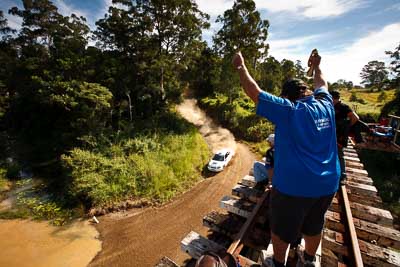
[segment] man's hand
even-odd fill
[[[312,67],[314,67],[314,69],[320,65],[321,58],[318,54],[318,53],[311,55],[309,61]]]
[[[234,56],[232,60],[232,63],[235,69],[239,69],[243,67],[245,63],[244,64],[244,59],[241,53],[242,52],[237,52]]]
[[[320,68],[321,57],[319,55],[317,50],[315,49],[314,49],[311,54],[308,63],[310,67],[310,72],[313,73],[314,83],[314,89],[316,89],[322,87],[326,87],[326,89],[328,89],[328,85],[324,78]]]
[[[238,72],[241,84],[244,89],[246,94],[252,99],[254,103],[258,103],[258,97],[261,90],[255,81],[251,76],[248,71],[245,65],[243,56],[242,56],[241,52],[238,52],[233,56],[232,63],[234,67]]]
[[[306,74],[307,74],[308,77],[312,77],[314,74],[315,67],[319,66],[320,58],[318,55],[318,51],[317,49],[313,49],[308,60],[308,66],[309,68]],[[317,62],[316,63],[316,58],[319,57],[319,61]],[[317,64],[319,65],[316,65]]]

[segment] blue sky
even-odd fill
[[[350,80],[356,84],[360,83],[359,74],[363,66],[372,60],[378,60],[389,62],[389,57],[384,52],[388,50],[393,51],[400,42],[400,0],[268,0],[255,0],[257,7],[261,14],[263,19],[268,19],[270,23],[269,35],[267,42],[270,46],[269,54],[279,60],[285,59],[301,60],[304,65],[312,48],[318,48],[322,59],[321,67],[327,79],[331,82],[341,79]],[[67,15],[74,13],[86,17],[90,26],[94,28],[94,22],[103,17],[112,1],[108,0],[53,0],[62,14]],[[215,21],[216,17],[223,14],[224,10],[231,8],[234,1],[228,0],[196,0],[200,9],[210,15],[211,28],[203,33],[203,38],[211,44],[211,37],[220,27]],[[21,6],[21,0],[1,0],[0,9],[6,12],[12,6]],[[19,19],[8,15],[10,27],[18,28],[21,22]]]

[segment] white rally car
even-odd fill
[[[213,157],[208,164],[208,170],[214,172],[219,172],[223,170],[225,166],[227,166],[234,154],[234,152],[232,149],[226,148],[228,149],[222,149],[215,153]]]

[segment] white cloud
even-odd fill
[[[8,14],[4,14],[7,21],[9,27],[15,30],[19,30],[21,28],[22,22],[22,18],[20,17],[15,16]]]
[[[327,17],[338,16],[357,8],[361,7],[364,4],[359,0],[305,0],[301,1],[295,0],[268,1],[263,0],[255,0],[258,9],[266,9],[271,12],[288,12],[292,13],[309,18],[322,18]]]
[[[78,16],[78,17],[82,16],[86,18],[88,17],[88,14],[82,10],[78,9],[71,5],[66,4],[63,0],[53,0],[54,5],[58,8],[58,10],[62,15],[67,16],[71,16],[71,14],[74,14]]]
[[[108,13],[108,10],[111,5],[112,7],[112,0],[103,0],[102,2],[102,6],[101,6],[99,11],[96,15],[97,19],[99,19],[103,18],[106,13]]]
[[[297,56],[299,59],[303,57],[305,52],[311,43],[316,41],[322,37],[322,35],[311,35],[302,37],[286,39],[282,39],[274,40],[272,35],[270,35],[270,39],[266,42],[270,45],[269,55],[276,57],[280,60],[284,58],[289,59],[293,58]]]
[[[400,23],[394,23],[386,26],[379,31],[371,32],[364,37],[356,41],[350,46],[341,51],[330,51],[326,56],[324,65],[326,69],[326,76],[331,81],[335,81],[341,78],[355,82],[357,85],[361,81],[359,74],[364,66],[370,61],[375,60],[389,62],[389,56],[385,54],[385,51],[393,51],[399,43],[398,34],[400,31]]]
[[[321,68],[328,81],[334,82],[340,79],[344,79],[348,81],[352,81],[356,84],[360,84],[361,80],[359,76],[360,71],[369,61],[376,60],[390,62],[388,55],[385,54],[385,51],[393,51],[399,43],[398,34],[400,31],[400,23],[394,23],[386,26],[380,30],[369,33],[363,37],[355,41],[347,47],[342,49],[326,51],[320,49],[320,54],[322,57]],[[269,54],[279,60],[286,58],[295,61],[300,60],[304,63],[308,61],[309,52],[314,48],[310,45],[321,37],[321,35],[315,35],[298,38],[290,39],[273,40],[269,41],[270,47]]]
[[[315,18],[320,18],[338,16],[367,4],[359,0],[304,0],[300,1],[296,0],[282,0],[278,1],[264,0],[255,0],[256,6],[258,10],[262,9],[266,9],[271,12],[275,13],[280,12],[288,12],[298,16],[298,17]],[[234,1],[228,0],[196,0],[200,10],[211,15],[211,16],[222,15],[224,11],[232,7]]]
[[[232,8],[234,1],[230,0],[195,0],[198,5],[198,7],[201,11],[206,13],[210,15],[210,16],[214,16],[223,15],[224,11],[228,9]]]

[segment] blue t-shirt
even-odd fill
[[[337,151],[334,108],[331,97],[326,88],[323,87],[315,90],[314,95],[297,100],[293,103],[287,99],[275,96],[265,92],[260,93],[258,99],[257,114],[266,118],[275,124],[275,151],[274,158],[275,164],[273,186],[279,191],[288,195],[306,197],[317,197],[329,195],[335,193],[338,188],[340,172],[340,168]]]

